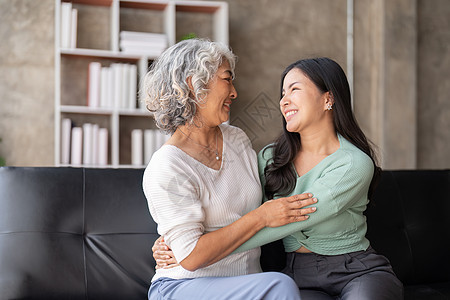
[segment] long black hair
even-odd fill
[[[374,163],[375,171],[369,189],[369,197],[372,195],[379,177],[381,170],[377,165],[376,156],[372,146],[358,125],[353,113],[351,106],[351,97],[349,85],[345,74],[339,64],[328,58],[314,58],[312,59],[302,59],[288,66],[282,74],[281,81],[281,90],[282,92],[283,82],[288,72],[295,68],[299,69],[305,75],[314,83],[321,92],[330,92],[334,98],[333,110],[333,122],[336,132],[353,144],[370,157]],[[265,178],[265,194],[269,200],[276,195],[281,196],[285,196],[289,194],[294,190],[296,181],[296,173],[292,163],[301,147],[301,137],[299,133],[287,131],[285,118],[283,118],[283,132],[279,138],[271,145],[264,150],[273,148],[273,158],[268,163],[264,170]]]

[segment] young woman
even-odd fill
[[[356,121],[352,112],[349,87],[345,74],[340,66],[332,60],[327,58],[298,60],[286,68],[282,75],[280,109],[283,116],[283,133],[274,144],[269,145],[259,153],[258,160],[260,177],[264,187],[265,199],[273,199],[306,192],[312,193],[318,199],[317,210],[306,222],[293,223],[280,227],[262,229],[239,248],[236,252],[247,250],[282,238],[287,256],[286,267],[283,272],[293,278],[300,289],[302,299],[403,299],[403,286],[394,273],[387,259],[373,250],[365,236],[367,227],[364,213],[379,173],[371,146]]]
[[[148,293],[150,299],[299,299],[299,291],[292,279],[281,273],[261,273],[259,262],[260,250],[255,248],[232,254],[234,250],[262,228],[282,225],[307,219],[305,214],[313,212],[313,208],[302,208],[315,202],[309,193],[267,202],[261,206],[262,191],[258,175],[257,159],[247,136],[238,128],[223,124],[228,118],[231,104],[238,95],[233,85],[235,58],[228,48],[218,43],[195,39],[181,42],[167,49],[152,66],[145,79],[144,91],[149,109],[153,112],[157,126],[172,136],[154,155],[144,173],[143,186],[151,215],[158,225],[158,231],[172,249],[178,264],[172,268],[157,270]]]

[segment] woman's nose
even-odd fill
[[[280,99],[280,106],[287,106],[289,104],[288,97],[284,96]]]
[[[236,99],[237,97],[237,92],[233,84],[230,94],[230,98],[232,99]]]

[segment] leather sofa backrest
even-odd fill
[[[405,285],[423,284],[450,281],[450,170],[411,170],[409,171],[383,171],[381,180],[373,198],[366,212],[368,227],[367,237],[376,250],[389,258],[396,274]]]
[[[143,170],[126,169],[28,168],[0,168],[0,299],[146,299],[148,287],[153,274],[154,261],[150,251],[156,236],[156,225],[151,219],[141,187]]]
[[[148,287],[154,272],[154,261],[152,257],[151,248],[157,237],[156,225],[150,216],[142,189],[142,169],[21,168],[8,167],[0,169],[0,299],[146,299]],[[381,181],[367,210],[368,238],[375,249],[389,258],[396,273],[405,285],[423,284],[450,281],[450,170],[433,171],[383,171]],[[261,263],[264,270],[282,270],[284,263],[284,253],[281,241],[263,247]]]

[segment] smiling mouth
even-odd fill
[[[294,111],[290,111],[285,114],[286,118],[287,118],[297,113],[299,111],[296,110],[292,110]]]

